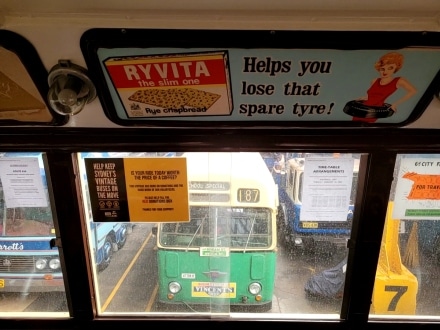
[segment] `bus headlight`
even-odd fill
[[[35,263],[35,265],[36,269],[41,270],[42,270],[46,267],[47,263],[47,260],[45,259],[37,259]]]
[[[303,243],[302,239],[300,238],[295,238],[294,242],[296,246],[297,245],[302,245]]]
[[[59,269],[60,267],[60,260],[58,258],[54,258],[49,261],[49,267],[53,270]]]
[[[251,283],[248,288],[249,292],[253,295],[257,295],[258,294],[261,292],[261,285],[259,283],[255,282],[253,283]]]
[[[168,286],[169,292],[173,293],[174,294],[179,293],[181,289],[181,285],[177,282],[170,282]]]

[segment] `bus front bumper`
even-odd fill
[[[0,292],[14,292],[21,293],[42,292],[65,291],[63,278],[45,279],[30,279],[32,278],[24,279],[8,279],[0,276]]]
[[[298,235],[293,239],[293,243],[298,247],[303,247],[305,248],[311,244],[314,245],[330,246],[334,246],[338,248],[348,248],[348,242],[349,238],[343,236],[335,237],[337,236],[304,235]]]

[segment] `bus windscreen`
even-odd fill
[[[239,208],[217,207],[191,207],[191,221],[186,223],[169,223],[163,224],[160,239],[160,244],[167,247],[194,248],[202,246],[218,246],[242,249],[245,248],[267,248],[272,244],[271,221],[271,215],[269,209],[259,208]]]

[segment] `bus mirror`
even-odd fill
[[[152,235],[157,236],[158,229],[157,226],[153,226],[155,227],[152,227]]]
[[[61,245],[61,239],[59,238],[52,238],[49,243],[51,249],[55,248],[55,247],[59,248],[63,247]]]

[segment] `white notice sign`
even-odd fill
[[[4,193],[6,206],[7,208],[26,207],[46,207],[48,206],[39,165],[38,158],[34,157],[4,157],[0,159],[0,177]]]
[[[354,158],[306,158],[304,168],[304,180],[302,204],[300,216],[300,221],[346,221],[349,207],[353,176]]]

